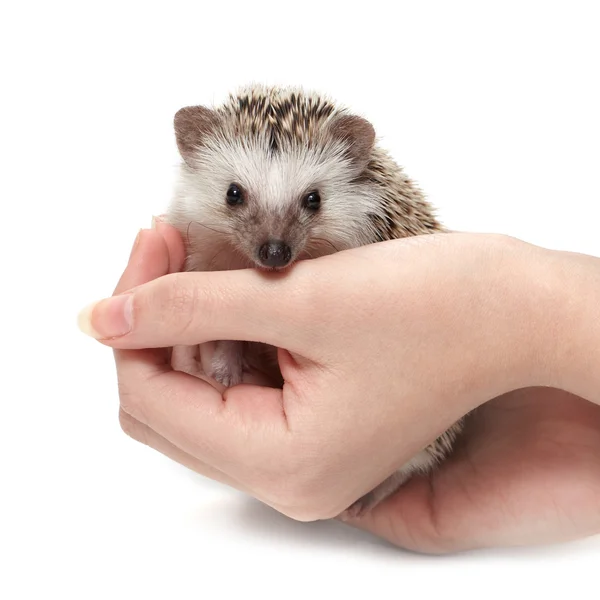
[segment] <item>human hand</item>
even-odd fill
[[[452,552],[476,548],[554,543],[572,540],[600,533],[600,406],[560,390],[548,388],[529,388],[508,393],[481,406],[468,419],[466,428],[451,457],[428,477],[415,477],[395,494],[353,524],[376,534],[402,547],[433,553]]]
[[[516,332],[505,324],[521,313],[526,326],[531,314],[514,312],[514,300],[503,286],[504,279],[519,273],[505,251],[517,252],[510,241],[474,236],[457,236],[383,244],[312,261],[283,276],[268,276],[252,271],[232,273],[191,273],[160,277],[179,268],[183,252],[169,229],[143,233],[117,291],[134,288],[133,331],[103,342],[116,348],[122,407],[121,420],[125,431],[195,470],[245,490],[284,513],[303,520],[335,516],[358,497],[376,485],[464,413],[498,393],[543,379],[534,338],[528,329]],[[244,385],[223,392],[203,381],[170,370],[166,351],[136,349],[199,343],[216,339],[251,339],[281,346],[280,361],[286,382],[283,391]],[[107,322],[116,325],[118,313],[105,301],[93,309],[92,324],[108,338]],[[489,315],[489,294],[503,298],[503,305]],[[447,259],[438,271],[433,273],[430,252]],[[477,286],[469,285],[473,271],[482,274]],[[448,356],[449,344],[467,351]],[[544,304],[530,298],[538,313]],[[503,259],[499,261],[495,243],[501,247]],[[529,342],[516,351],[522,336]],[[432,293],[441,285],[446,294]],[[498,359],[509,355],[510,364]],[[426,274],[415,282],[415,273]],[[380,515],[388,501],[373,516]],[[491,316],[493,336],[489,336]]]

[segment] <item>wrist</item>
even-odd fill
[[[475,350],[469,353],[469,362],[463,372],[471,371],[472,378],[468,384],[473,394],[467,401],[475,406],[513,390],[536,386],[550,386],[559,360],[558,343],[559,339],[556,296],[560,291],[558,274],[549,266],[552,261],[550,251],[504,235],[477,234],[470,242],[475,244],[471,255],[476,257],[476,268],[472,271],[477,285],[464,284],[471,296],[466,304],[472,311],[466,316],[468,345]]]
[[[546,309],[548,316],[548,322],[545,327],[545,363],[542,370],[543,384],[561,389],[600,404],[600,258],[568,252],[545,251],[547,256],[544,268],[545,286],[547,290]]]

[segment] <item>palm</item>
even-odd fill
[[[535,388],[511,393],[487,403],[472,415],[463,440],[452,458],[430,477],[413,480],[359,524],[403,546],[434,552],[477,547],[539,543],[569,539],[597,533],[600,527],[600,407],[558,390]]]

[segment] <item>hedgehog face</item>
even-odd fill
[[[228,188],[225,196],[229,214],[227,221],[239,249],[259,267],[278,270],[287,267],[303,254],[312,235],[321,205],[320,192],[316,189],[299,195],[293,190],[286,190],[275,183],[260,191],[252,191],[252,185],[245,186],[232,183]],[[275,180],[281,180],[283,171],[275,167],[271,172]],[[273,188],[282,192],[267,193]]]
[[[330,253],[347,246],[344,237],[349,237],[352,218],[352,189],[353,171],[340,155],[339,149],[332,148],[326,153],[317,153],[307,149],[275,153],[259,144],[230,144],[204,155],[204,166],[195,170],[196,189],[203,188],[194,202],[198,215],[204,221],[216,224],[229,235],[232,245],[254,265],[272,269],[285,268],[298,259]]]
[[[369,214],[380,205],[376,191],[366,178],[360,177],[367,166],[374,141],[373,127],[362,118],[334,111],[332,106],[327,110],[313,97],[295,95],[268,97],[268,91],[260,95],[255,91],[252,99],[234,98],[236,103],[216,111],[200,107],[181,109],[175,118],[178,147],[183,158],[179,189],[172,207],[172,221],[190,237],[191,223],[205,227],[193,227],[194,236],[201,236],[210,247],[242,256],[244,264],[270,269],[284,269],[299,259],[315,257],[366,243],[365,223],[369,223]],[[188,243],[190,251],[207,252],[196,243]]]

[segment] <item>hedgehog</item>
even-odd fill
[[[447,231],[434,214],[433,207],[387,151],[377,145],[375,130],[369,121],[323,95],[300,88],[254,85],[241,88],[218,107],[191,106],[180,109],[174,116],[175,137],[181,160],[174,194],[166,214],[167,221],[179,230],[186,245],[185,271],[203,271],[253,268],[283,271],[295,262],[387,240]],[[216,343],[209,365],[203,364],[199,347],[174,347],[172,355],[172,368],[194,375],[211,377],[227,387],[241,383],[245,370],[263,366],[282,385],[275,349],[264,344],[225,340]],[[372,491],[355,502],[341,516],[345,518],[362,516],[400,488],[415,473],[426,474],[449,454],[464,423],[462,418]]]

